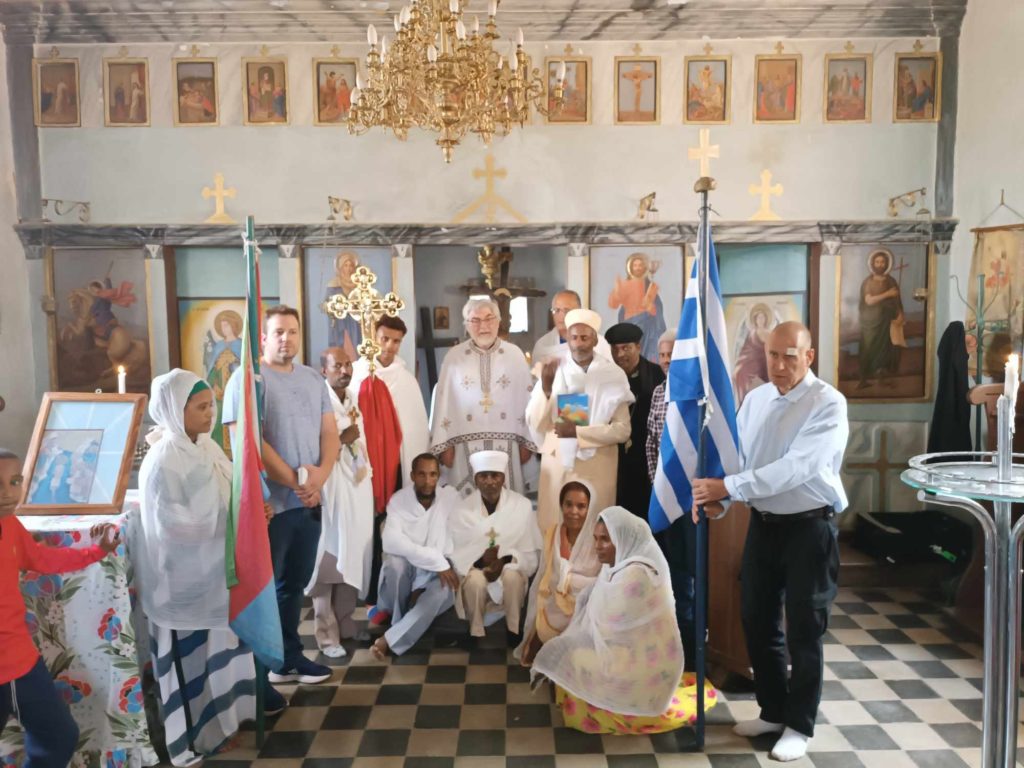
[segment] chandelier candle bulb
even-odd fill
[[[370,24],[367,29],[367,39],[368,43],[371,47],[376,46],[377,42],[377,32],[374,25]]]
[[[350,101],[351,105],[358,105],[361,94],[361,90],[358,86],[353,88],[350,94]]]
[[[118,394],[126,394],[126,368],[122,365],[117,368],[117,378]]]
[[[564,83],[566,75],[566,62],[563,60],[559,62],[557,73],[557,79],[560,83]]]
[[[387,49],[387,41],[386,36],[381,36],[380,43],[380,54],[382,61],[386,55]]]
[[[459,10],[459,4],[458,0],[449,0],[449,9],[452,14],[457,14]]]
[[[497,0],[490,0],[488,8],[488,12],[490,17],[495,17],[497,12],[497,7],[498,5]]]
[[[473,31],[474,35],[479,35],[480,27],[479,17],[474,15],[473,27]]]
[[[456,23],[456,35],[457,39],[461,40],[465,40],[467,36],[466,31],[465,25],[460,18]]]
[[[362,90],[365,88],[365,81],[361,73],[357,71],[356,76],[356,85],[357,89]]]
[[[393,21],[394,28],[396,32],[400,32],[401,26],[401,22],[398,14],[395,14]]]
[[[517,46],[522,47],[524,43],[524,34],[522,28],[519,28],[517,32]]]
[[[437,48],[432,44],[427,46],[426,54],[428,62],[432,64],[436,63],[438,55]]]

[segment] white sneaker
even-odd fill
[[[347,656],[347,651],[342,645],[338,644],[339,645],[332,645],[325,648],[321,649],[321,653],[328,658],[343,658]]]

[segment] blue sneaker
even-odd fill
[[[264,686],[264,695],[263,706],[264,714],[269,717],[279,714],[287,707],[287,702],[284,696],[270,685],[268,684]]]
[[[291,667],[283,669],[279,672],[269,672],[268,678],[271,683],[277,684],[297,682],[304,684],[316,684],[324,682],[332,677],[332,668],[311,661],[302,656],[298,661]]]

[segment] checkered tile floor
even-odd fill
[[[336,668],[332,680],[320,686],[281,687],[292,705],[272,722],[264,747],[257,752],[253,732],[243,733],[240,747],[208,762],[217,768],[256,766],[260,768],[559,768],[701,766],[741,768],[769,765],[770,738],[746,739],[731,734],[732,723],[758,714],[752,694],[726,694],[710,713],[704,754],[689,751],[694,737],[689,729],[653,736],[622,737],[586,735],[564,727],[547,687],[532,695],[526,671],[512,663],[502,628],[489,635],[475,648],[452,646],[453,637],[430,634],[407,655],[378,664],[363,643],[349,643],[349,657],[335,661],[316,655],[309,619],[303,624],[310,656]],[[948,768],[980,765],[982,648],[919,594],[900,590],[840,590],[825,645],[825,681],[819,721],[808,757],[792,765],[822,768]]]

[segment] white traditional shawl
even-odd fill
[[[139,476],[143,555],[136,560],[143,608],[148,617],[163,628],[185,630],[226,628],[228,624],[228,594],[225,569],[225,533],[228,507],[230,502],[231,463],[209,435],[200,435],[194,444],[187,436],[184,426],[184,408],[199,377],[188,371],[177,369],[153,379],[149,411],[156,426],[146,437],[151,446],[142,464]]]
[[[668,565],[654,540],[647,523],[622,507],[611,507],[600,514],[616,547],[616,560],[613,566],[605,565],[592,588],[581,596],[569,627],[559,636],[546,643],[537,654],[531,675],[543,675],[559,686],[592,705],[619,714],[656,717],[667,710],[681,679],[684,661],[680,636],[676,620]]]
[[[498,550],[498,557],[512,556],[525,577],[530,578],[536,569],[537,556],[543,545],[535,514],[529,501],[521,495],[507,489],[503,489],[494,513],[488,515],[482,501],[480,491],[476,491],[464,500],[452,523],[453,537],[455,545],[451,560],[460,576],[464,577],[490,543],[490,533],[492,529],[497,535],[494,540]]]

